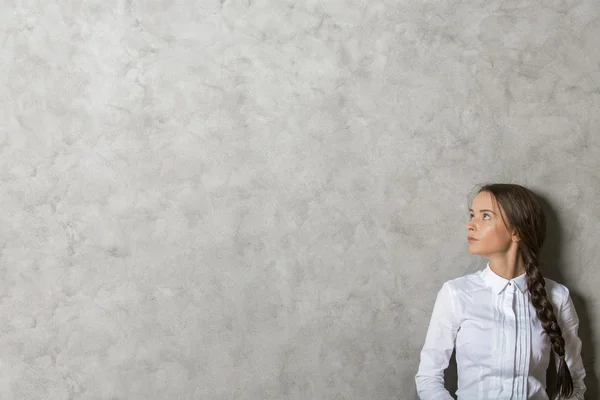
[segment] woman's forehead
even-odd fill
[[[490,209],[494,211],[498,208],[495,200],[492,194],[488,192],[479,192],[475,197],[472,203],[472,207],[471,207],[474,211],[482,209]]]

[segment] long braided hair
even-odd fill
[[[485,192],[489,193],[504,212],[508,221],[504,220],[505,224],[510,230],[514,229],[519,236],[518,249],[525,265],[527,286],[533,306],[544,330],[550,338],[552,349],[559,358],[559,363],[557,373],[557,393],[564,398],[570,398],[573,392],[573,381],[565,359],[565,342],[551,303],[548,299],[545,287],[545,281],[540,269],[538,257],[546,236],[546,218],[537,196],[530,190],[520,185],[500,183],[484,185],[479,189],[478,193]]]

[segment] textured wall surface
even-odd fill
[[[232,0],[76,1],[6,0],[0,5],[0,400],[129,400],[166,399],[249,400],[415,399],[414,375],[435,295],[444,281],[483,268],[485,260],[468,255],[465,230],[470,196],[476,184],[498,181],[526,184],[545,198],[551,222],[546,254],[548,275],[571,287],[580,317],[590,399],[598,399],[600,340],[599,248],[600,186],[600,3],[595,0],[299,1]]]

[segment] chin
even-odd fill
[[[480,249],[474,248],[471,246],[469,246],[468,250],[470,254],[475,255],[481,256],[485,256],[487,254],[486,252],[482,252]]]

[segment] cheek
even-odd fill
[[[482,227],[482,238],[487,244],[492,245],[501,245],[506,244],[509,239],[508,233],[503,228],[496,225],[490,225]]]
[[[504,226],[494,226],[494,234],[498,241],[504,243],[506,243],[510,241],[510,236],[508,232]]]

